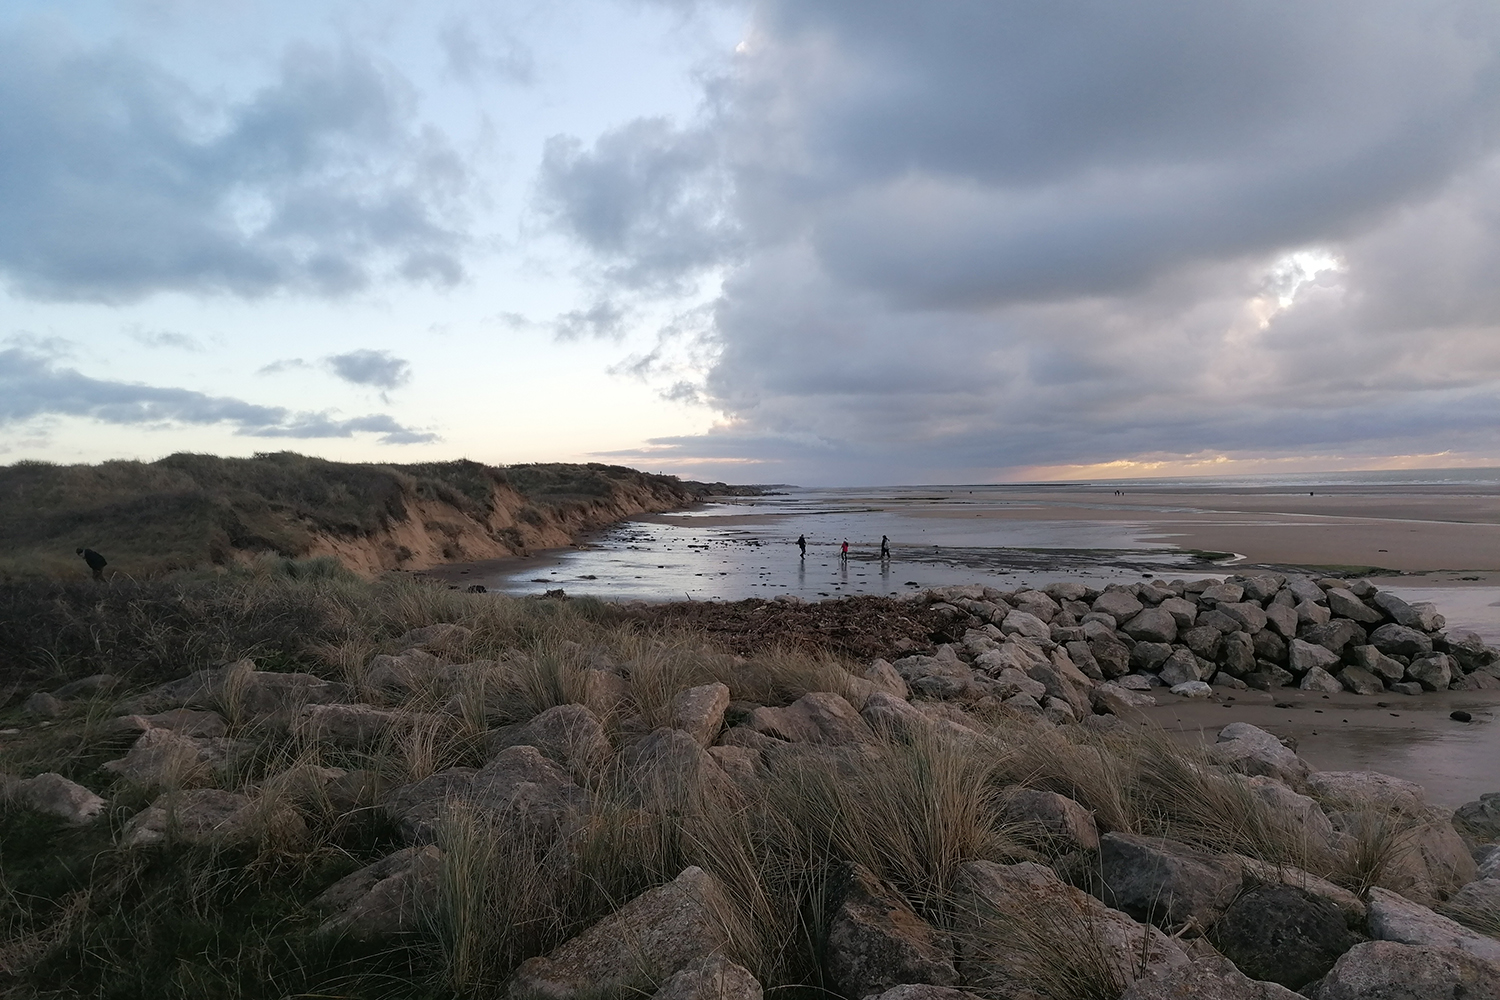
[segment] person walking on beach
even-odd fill
[[[800,534],[796,542],[797,545],[800,551],[800,558],[805,559],[807,545],[805,537],[805,534]]]
[[[841,548],[841,561],[847,562],[849,551],[849,544],[847,539],[844,539]]]
[[[107,560],[99,553],[89,548],[78,548],[75,553],[83,558],[90,569],[94,580],[98,582],[104,582],[103,570],[107,564]]]
[[[881,540],[880,553],[880,558],[883,562],[889,560],[891,556],[890,552],[888,536],[883,535]]]

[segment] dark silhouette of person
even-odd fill
[[[75,552],[82,557],[92,572],[93,578],[97,581],[104,582],[103,571],[108,561],[99,553],[91,549],[79,548]]]
[[[796,544],[799,548],[801,558],[805,558],[807,545],[804,533],[797,538]]]
[[[880,555],[880,560],[888,560],[891,556],[888,536],[883,535],[881,540]]]
[[[842,544],[840,557],[842,561],[847,562],[849,551],[849,544],[847,539],[844,539]]]

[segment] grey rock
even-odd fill
[[[1253,639],[1249,634],[1241,631],[1226,634],[1222,642],[1220,656],[1223,669],[1233,675],[1242,676],[1255,671],[1255,664]]]
[[[1248,687],[1263,690],[1273,690],[1293,683],[1296,679],[1291,673],[1273,664],[1257,664],[1255,670],[1244,675],[1244,679]]]
[[[1043,591],[1031,590],[1021,590],[1014,593],[1009,602],[1015,609],[1029,614],[1047,623],[1051,623],[1061,609],[1057,601]]]
[[[1311,996],[1316,1000],[1475,1000],[1500,996],[1500,969],[1453,948],[1414,946],[1379,940],[1357,944],[1343,955]]]
[[[533,746],[551,760],[566,767],[575,778],[593,773],[609,758],[611,747],[601,721],[587,707],[577,704],[565,704],[549,708],[525,723],[501,728],[490,734],[489,746],[492,753],[511,746]]]
[[[1456,639],[1449,637],[1449,653],[1455,657],[1461,669],[1467,674],[1497,662],[1497,651],[1489,647],[1478,634],[1470,632]]]
[[[875,659],[866,668],[860,676],[873,686],[874,690],[881,691],[896,698],[905,699],[909,697],[909,691],[905,681],[890,663],[883,659]]]
[[[228,729],[226,721],[217,712],[186,709],[174,709],[163,712],[147,715],[129,715],[114,719],[113,726],[116,730],[143,732],[153,729],[166,729],[181,736],[202,737],[223,737]]]
[[[1106,590],[1091,605],[1093,611],[1108,615],[1117,623],[1125,621],[1133,617],[1144,609],[1144,605],[1131,592],[1124,590]]]
[[[1050,629],[1046,622],[1032,614],[1024,611],[1016,610],[1006,615],[1000,626],[1002,633],[1009,635],[1017,634],[1030,638],[1050,639]]]
[[[1480,798],[1461,805],[1455,812],[1453,822],[1460,830],[1478,842],[1489,842],[1500,841],[1500,792],[1483,793]]]
[[[1171,688],[1184,683],[1201,681],[1203,677],[1198,658],[1188,649],[1179,649],[1174,651],[1162,667],[1160,673],[1161,681]]]
[[[1384,612],[1392,620],[1397,624],[1412,628],[1420,628],[1420,622],[1421,616],[1405,601],[1389,591],[1377,593],[1372,599],[1372,603]]]
[[[701,746],[708,747],[714,743],[723,725],[725,711],[730,703],[730,688],[723,683],[715,682],[679,691],[673,698],[671,709],[671,727],[689,733]],[[875,662],[884,665],[904,693],[905,684],[889,665],[880,660]]]
[[[437,689],[442,680],[443,660],[420,648],[411,648],[394,655],[382,654],[374,656],[366,666],[362,682],[368,687],[405,695],[420,691]]]
[[[1062,581],[1050,584],[1043,588],[1043,592],[1057,601],[1079,601],[1087,599],[1093,591],[1087,585],[1077,581]]]
[[[1252,635],[1252,643],[1254,654],[1257,659],[1284,666],[1288,661],[1288,643],[1270,629],[1264,629]]]
[[[651,1000],[763,1000],[763,991],[761,985],[748,970],[719,954],[713,954],[685,967],[671,976],[653,996]]]
[[[1275,983],[1252,980],[1237,969],[1233,964],[1222,956],[1195,956],[1190,966],[1166,970],[1156,977],[1138,979],[1120,995],[1120,1000],[1303,1000],[1299,995]]]
[[[10,790],[10,798],[22,807],[61,819],[73,825],[84,825],[91,822],[103,812],[106,804],[105,800],[84,787],[55,772],[47,772],[15,783]]]
[[[515,835],[551,837],[578,827],[592,806],[589,794],[572,781],[567,772],[530,746],[512,746],[501,751],[481,769],[453,768],[391,791],[383,807],[397,821],[408,840],[421,844],[435,841],[449,809],[462,804],[484,815],[492,822]]]
[[[874,736],[854,708],[841,696],[828,692],[811,692],[784,708],[758,708],[750,715],[749,726],[756,731],[786,741],[838,745],[870,740]]]
[[[1370,890],[1368,899],[1370,935],[1376,940],[1393,941],[1403,944],[1457,949],[1500,968],[1500,940],[1473,931],[1428,908],[1387,890],[1377,887]]]
[[[369,940],[388,936],[414,933],[425,929],[437,906],[441,880],[443,857],[437,846],[428,845],[403,848],[335,882],[315,900],[315,905],[331,914],[319,928],[320,932],[345,936],[357,940]]]
[[[1143,610],[1123,623],[1120,628],[1139,642],[1171,643],[1175,641],[1177,636],[1177,620],[1169,612],[1158,607]]]
[[[1157,671],[1173,653],[1173,647],[1169,642],[1139,641],[1130,652],[1130,663],[1133,671],[1148,672]]]
[[[1309,602],[1302,602],[1295,607],[1298,617],[1299,627],[1310,627],[1329,623],[1332,619],[1332,613],[1327,607]]]
[[[1119,677],[1130,672],[1129,662],[1130,649],[1117,639],[1112,637],[1092,639],[1087,643],[1091,652],[1105,678]]]
[[[518,968],[507,989],[511,998],[536,997],[558,1000],[624,992],[650,982],[663,982],[679,971],[726,950],[732,939],[728,916],[733,911],[719,881],[699,868],[691,866],[670,883],[647,891],[546,955],[528,959]]]
[[[1406,671],[1406,678],[1419,684],[1427,691],[1447,690],[1452,678],[1450,659],[1447,654],[1435,653],[1413,658]]]
[[[1299,604],[1303,602],[1309,602],[1319,604],[1326,603],[1326,593],[1311,578],[1300,576],[1292,576],[1287,578],[1286,587],[1296,598]]]
[[[1381,652],[1391,656],[1417,657],[1427,655],[1433,651],[1432,641],[1430,637],[1419,631],[1393,623],[1389,623],[1376,628],[1369,636],[1369,642]]]
[[[876,692],[869,697],[859,714],[874,733],[896,738],[906,739],[927,728],[928,720],[919,710],[906,701],[882,692]]]
[[[121,683],[121,678],[117,675],[109,673],[97,673],[64,684],[53,690],[52,694],[59,699],[68,699],[80,697],[94,697],[110,693]]]
[[[1172,694],[1188,698],[1208,698],[1214,693],[1209,683],[1199,680],[1190,680],[1173,685],[1169,690]]]
[[[1426,808],[1425,793],[1421,786],[1413,782],[1372,771],[1319,771],[1311,774],[1306,781],[1310,791],[1327,808],[1342,810],[1396,812],[1414,814]]]
[[[1194,602],[1180,597],[1173,596],[1162,600],[1158,607],[1172,616],[1180,632],[1194,626],[1198,612],[1198,607]]]
[[[1240,620],[1215,608],[1205,611],[1201,611],[1196,621],[1197,626],[1214,628],[1225,635],[1243,631],[1244,627]]]
[[[27,698],[23,704],[23,710],[30,715],[46,719],[54,719],[60,717],[66,713],[67,707],[61,700],[46,692],[35,692]]]
[[[1223,604],[1242,602],[1244,598],[1244,588],[1238,584],[1226,582],[1213,585],[1204,590],[1199,596],[1200,603],[1205,606],[1212,607]]]
[[[1091,703],[1096,710],[1102,713],[1128,718],[1136,717],[1142,709],[1154,706],[1157,700],[1150,695],[1126,689],[1112,682],[1106,682],[1095,687],[1090,694]]]
[[[128,848],[150,846],[174,838],[188,844],[239,845],[264,840],[291,842],[303,840],[306,833],[305,825],[295,810],[286,804],[270,806],[255,801],[245,795],[216,789],[197,789],[185,792],[164,794],[128,822],[121,835],[121,846]]]
[[[876,996],[864,998],[864,1000],[982,1000],[978,995],[960,989],[924,984],[903,984]]]
[[[1321,667],[1313,666],[1307,672],[1300,681],[1299,686],[1302,690],[1329,693],[1340,693],[1343,689],[1343,685],[1338,679]]]
[[[865,997],[904,983],[925,983],[942,986],[955,986],[959,978],[953,964],[952,943],[921,919],[901,897],[865,869],[854,865],[843,884],[829,929],[825,953],[829,982],[838,994],[849,997]]]
[[[1274,603],[1265,609],[1268,628],[1272,630],[1285,639],[1295,638],[1300,621],[1300,617],[1295,607]]]
[[[700,807],[704,803],[722,803],[732,792],[735,784],[697,741],[685,731],[663,728],[623,746],[615,762],[614,771],[626,797],[642,805],[676,811]]]
[[[1389,684],[1389,690],[1396,693],[1411,696],[1421,695],[1424,690],[1420,684],[1414,681],[1402,681]]]
[[[1093,814],[1074,800],[1054,792],[1021,788],[1007,789],[1001,801],[1000,814],[1002,821],[1015,827],[1018,836],[1053,853],[1063,853],[1074,850],[1092,851],[1099,848],[1099,835]]]
[[[1093,680],[1102,681],[1106,679],[1101,666],[1094,656],[1091,648],[1086,641],[1068,641],[1065,647],[1068,655],[1081,672]]]
[[[1356,943],[1338,906],[1310,892],[1288,885],[1265,885],[1250,889],[1232,902],[1212,929],[1212,942],[1235,966],[1253,979],[1274,982],[1295,991],[1327,974],[1341,955]]]
[[[472,636],[472,630],[464,626],[451,623],[440,623],[410,630],[397,639],[395,644],[398,649],[422,648],[443,651],[453,651],[461,648],[468,643]]]
[[[1212,660],[1216,659],[1222,642],[1223,634],[1218,630],[1208,626],[1200,625],[1180,633],[1179,638],[1194,654],[1205,659]]]
[[[1332,589],[1327,592],[1330,611],[1337,617],[1342,617],[1368,624],[1377,624],[1385,621],[1385,615],[1380,611],[1370,608],[1350,591],[1338,589]]]
[[[1344,689],[1359,695],[1379,695],[1385,692],[1385,688],[1381,678],[1359,666],[1347,666],[1337,674],[1338,679]]]
[[[1366,641],[1364,630],[1356,623],[1348,619],[1337,619],[1324,624],[1310,626],[1303,630],[1300,637],[1308,643],[1318,645],[1336,654],[1342,654],[1345,648],[1351,645],[1364,645]]]
[[[1292,816],[1315,847],[1326,847],[1332,844],[1335,830],[1326,814],[1315,798],[1297,792],[1279,780],[1261,775],[1243,775],[1238,777],[1256,798],[1267,804],[1277,815]]]
[[[1478,878],[1462,886],[1437,908],[1444,916],[1480,931],[1493,934],[1493,929],[1500,920],[1500,878]]]
[[[414,713],[388,710],[365,704],[307,705],[298,716],[297,727],[301,735],[310,740],[348,747],[370,747],[411,727],[418,717]]]
[[[1353,647],[1351,651],[1356,665],[1380,678],[1386,683],[1394,683],[1402,680],[1405,675],[1405,665],[1380,651],[1375,646],[1367,644]]]
[[[1411,609],[1417,615],[1417,623],[1414,627],[1422,631],[1431,633],[1442,629],[1446,624],[1446,618],[1438,612],[1433,604],[1429,602],[1418,602],[1411,605]]]
[[[141,788],[150,789],[161,787],[193,787],[208,783],[225,770],[234,759],[253,753],[253,747],[238,741],[222,738],[202,738],[183,736],[166,729],[149,729],[141,734],[125,757],[103,763],[102,769]]]
[[[1293,639],[1290,644],[1288,654],[1288,666],[1293,674],[1302,674],[1319,667],[1324,671],[1337,666],[1340,662],[1340,656],[1326,647],[1299,639]]]
[[[1266,627],[1267,617],[1263,608],[1253,602],[1221,603],[1215,610],[1221,614],[1229,617],[1238,622],[1243,630],[1252,634],[1260,631]]]
[[[1244,577],[1234,577],[1234,582],[1239,583],[1244,589],[1244,599],[1263,604],[1272,599],[1287,580],[1283,574],[1270,573]]]
[[[1306,763],[1272,734],[1247,723],[1232,723],[1219,732],[1216,743],[1209,748],[1210,755],[1215,761],[1240,773],[1274,778],[1294,788],[1301,787],[1307,779],[1310,769]]]
[[[1105,900],[1136,919],[1148,921],[1163,929],[1175,930],[1190,923],[1204,930],[1212,925],[1239,892],[1242,876],[1238,866],[1232,857],[1217,855],[1172,840],[1109,832],[1100,839],[1100,864]]]

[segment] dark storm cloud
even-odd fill
[[[414,127],[408,89],[393,72],[354,52],[290,51],[276,80],[243,101],[227,103],[194,94],[179,80],[119,47],[85,50],[39,32],[0,34],[0,273],[24,296],[59,300],[126,301],[167,290],[258,296],[287,289],[330,296],[350,292],[389,272],[408,280],[451,284],[461,279],[461,235],[446,222],[445,205],[463,189],[463,170],[437,137]]]
[[[718,266],[728,274],[713,319],[717,352],[699,388],[729,418],[715,434],[656,443],[668,456],[774,461],[805,481],[981,478],[1006,468],[1208,453],[1367,455],[1487,448],[1500,394],[1500,6],[1468,0],[1338,0],[1299,8],[1254,2],[911,3],[759,2],[735,67],[708,87],[701,120],[675,128],[649,119],[623,125],[591,146],[553,139],[542,184],[557,219],[622,284],[682,279]]]
[[[97,379],[55,364],[52,358],[21,346],[0,350],[0,425],[12,424],[44,416],[84,417],[118,425],[229,425],[238,435],[272,438],[348,438],[357,433],[379,434],[383,444],[419,443],[435,440],[437,435],[408,428],[384,413],[341,419],[326,412],[295,412],[282,407],[266,407],[230,397],[218,397],[190,390]]]
[[[393,356],[390,351],[363,349],[329,357],[327,363],[337,377],[352,384],[375,387],[388,390],[397,388],[409,382],[411,377],[411,367],[409,361]]]

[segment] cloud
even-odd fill
[[[134,329],[128,334],[135,340],[145,346],[153,348],[172,349],[194,352],[201,352],[207,349],[200,339],[191,335],[173,331]]]
[[[833,2],[759,2],[734,66],[706,85],[703,115],[682,126],[651,118],[621,124],[590,145],[562,137],[549,142],[539,189],[556,227],[592,253],[601,277],[624,290],[665,294],[703,274],[723,274],[699,375],[687,385],[673,372],[667,393],[689,399],[691,387],[725,416],[715,433],[653,442],[652,460],[763,462],[805,482],[964,481],[1158,454],[1365,455],[1491,449],[1485,431],[1500,415],[1500,7],[1471,0],[1334,0],[1280,19],[1250,0],[1081,4]]]
[[[263,366],[255,372],[259,375],[273,375],[291,371],[308,369],[314,367],[301,358],[291,358],[287,359],[279,359]]]
[[[356,291],[381,278],[451,285],[463,278],[464,234],[449,221],[468,184],[464,169],[437,132],[414,124],[414,98],[395,71],[353,51],[290,50],[275,80],[238,102],[194,93],[184,82],[119,46],[88,50],[50,33],[12,30],[0,34],[0,234],[0,273],[21,296],[49,300],[127,302],[165,291],[257,297],[281,291],[334,296]]]
[[[487,33],[471,20],[455,19],[445,24],[438,34],[438,40],[449,73],[464,83],[473,83],[483,76],[490,76],[512,85],[529,86],[536,82],[535,55],[528,46],[506,32]]]
[[[326,362],[337,377],[352,384],[391,390],[406,384],[411,379],[411,367],[408,361],[394,356],[388,351],[362,349],[326,358]]]
[[[575,340],[585,337],[620,339],[626,331],[628,315],[626,309],[616,302],[601,299],[586,310],[576,310],[556,316],[551,325],[554,335],[558,340]]]
[[[438,435],[406,427],[386,413],[341,419],[327,412],[301,412],[259,405],[229,397],[217,397],[190,390],[97,379],[56,365],[53,358],[20,346],[0,350],[0,425],[16,424],[42,416],[69,416],[89,418],[106,423],[131,426],[173,425],[229,425],[237,435],[268,438],[347,438],[359,433],[379,434],[382,444],[422,443],[436,440]]]

